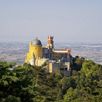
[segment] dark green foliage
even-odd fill
[[[73,58],[73,65],[72,66],[73,70],[79,71],[80,70],[81,70],[83,62],[85,61],[85,58],[81,57],[81,59],[79,56],[75,56],[77,57]]]
[[[67,91],[67,92],[64,97],[64,102],[102,102],[102,66],[94,63],[95,62],[88,60],[90,61],[85,61],[83,62],[81,70],[78,72],[77,72],[71,76],[71,77],[75,79],[76,87],[77,88],[70,87]]]
[[[102,102],[102,66],[97,64],[92,61],[86,61],[86,60],[82,58],[76,57],[73,63],[73,68],[75,68],[77,69],[72,71],[72,76],[68,77],[61,75],[60,73],[52,74],[47,73],[44,67],[38,67],[36,66],[34,67],[30,65],[26,64],[19,66],[15,65],[15,63],[1,62],[0,63],[0,102]],[[76,67],[75,66],[75,62],[78,66]]]
[[[59,88],[58,86],[57,88],[59,80],[63,77],[59,74],[55,74],[57,75],[47,73],[43,67],[34,67],[30,65],[26,64],[25,64],[21,66],[15,66],[14,64],[5,62],[1,62],[0,65],[0,102],[15,102],[13,101],[20,102],[52,102],[56,100],[58,95]]]

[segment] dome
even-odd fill
[[[36,38],[37,39],[32,40],[32,44],[35,45],[43,46],[42,45],[42,44],[40,40]]]

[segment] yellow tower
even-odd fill
[[[36,38],[35,40],[34,38],[34,40],[30,42],[29,47],[29,52],[27,54],[25,61],[25,63],[31,63],[29,64],[34,65],[34,61],[37,59],[43,58],[42,57],[42,46],[41,41]]]

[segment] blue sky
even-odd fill
[[[46,41],[48,35],[53,35],[55,38],[56,42],[101,42],[102,36],[102,0],[0,0],[0,41],[18,41],[22,42],[29,41],[36,37],[39,37],[42,41]]]

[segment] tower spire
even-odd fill
[[[48,36],[48,42],[47,46],[48,48],[52,48],[53,50],[54,46],[54,43],[53,38],[55,37],[51,36]]]

